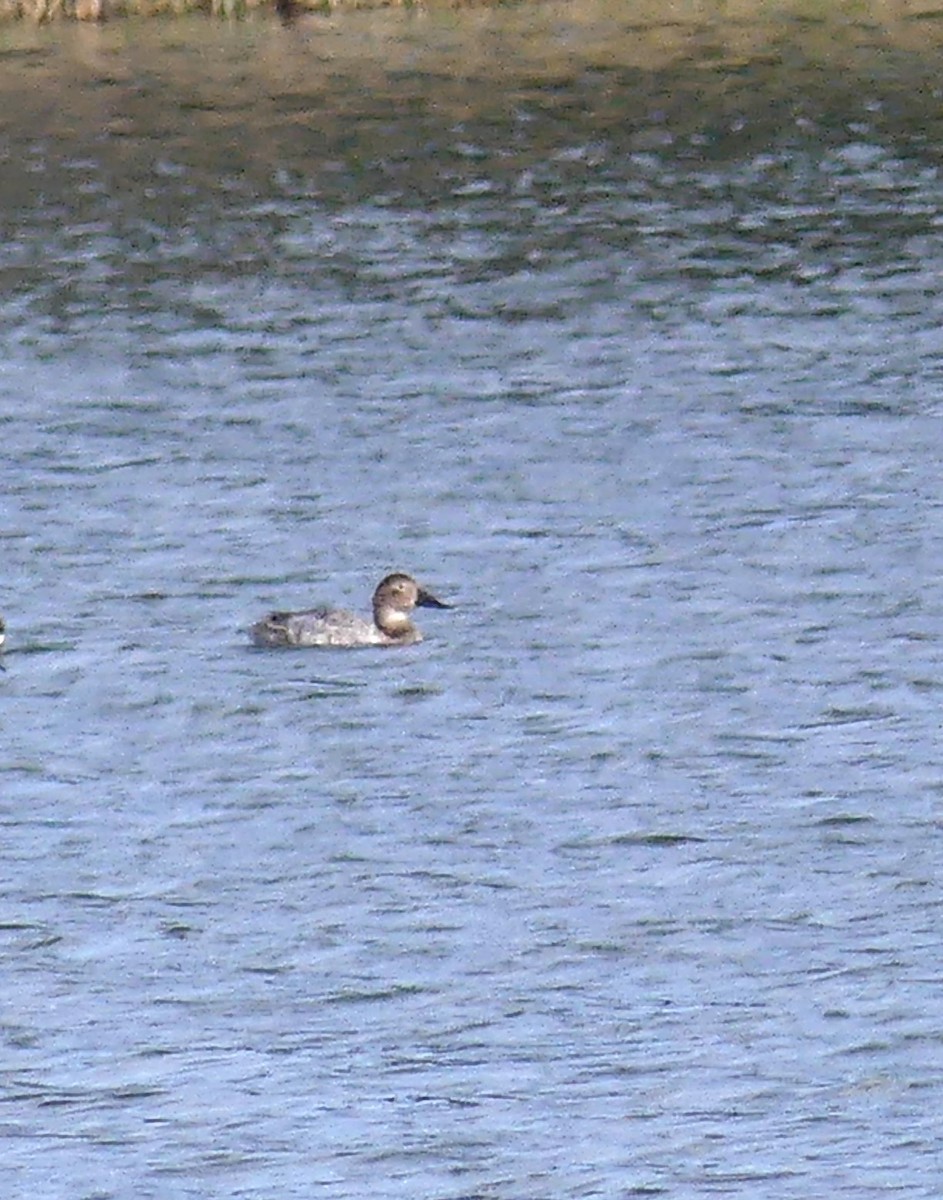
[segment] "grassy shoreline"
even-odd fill
[[[394,8],[459,7],[506,3],[508,0],[0,0],[0,23],[22,21],[40,24],[58,20],[94,22],[125,18],[161,18],[200,15],[236,20],[254,13],[285,17],[308,14],[326,14],[340,10],[371,8]]]
[[[203,14],[209,17],[238,18],[253,14],[281,16],[334,13],[360,9],[453,9],[507,7],[509,0],[0,0],[0,23],[21,21],[43,23],[59,20],[95,22],[110,19],[186,16]],[[901,24],[936,24],[941,12],[938,0],[712,0],[615,0],[609,8],[648,24],[682,25],[784,20],[806,22],[851,22],[888,28]],[[575,14],[582,8],[598,11],[598,3],[573,0],[571,7]],[[541,4],[541,0],[510,0],[515,5]]]

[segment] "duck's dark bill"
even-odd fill
[[[451,607],[450,605],[439,600],[430,593],[420,588],[418,594],[416,602],[417,606],[430,607],[444,609]]]

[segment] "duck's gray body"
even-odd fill
[[[396,572],[383,579],[373,595],[373,622],[345,610],[321,608],[295,612],[273,612],[251,626],[251,637],[256,645],[264,647],[352,647],[406,645],[420,642],[423,636],[410,620],[410,614],[416,606],[443,608],[449,607],[420,586],[410,576]]]

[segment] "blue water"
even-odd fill
[[[943,185],[919,135],[885,116],[908,75],[896,58],[851,115],[810,91],[791,114],[728,113],[723,89],[697,107],[657,110],[622,77],[575,67],[569,90],[507,65],[502,91],[460,88],[446,70],[464,43],[481,51],[481,14],[352,16],[329,36],[349,51],[324,84],[311,30],[291,47],[281,94],[273,86],[290,31],[235,25],[198,53],[185,23],[136,48],[123,28],[23,34],[14,69],[75,86],[68,119],[28,99],[2,129],[0,260],[3,610],[9,631],[0,689],[0,1180],[4,1196],[72,1200],[359,1197],[441,1200],[613,1197],[936,1197],[940,1194],[941,788],[943,373]],[[266,609],[331,601],[366,612],[378,578],[406,569],[456,608],[418,613],[426,641],[402,650],[260,652],[245,631]],[[677,65],[681,92],[704,64]],[[217,99],[196,103],[203,70]],[[437,68],[449,103],[432,105]]]

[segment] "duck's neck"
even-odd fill
[[[407,614],[401,610],[377,605],[374,609],[374,621],[377,627],[387,636],[396,640],[415,640],[416,631]]]

